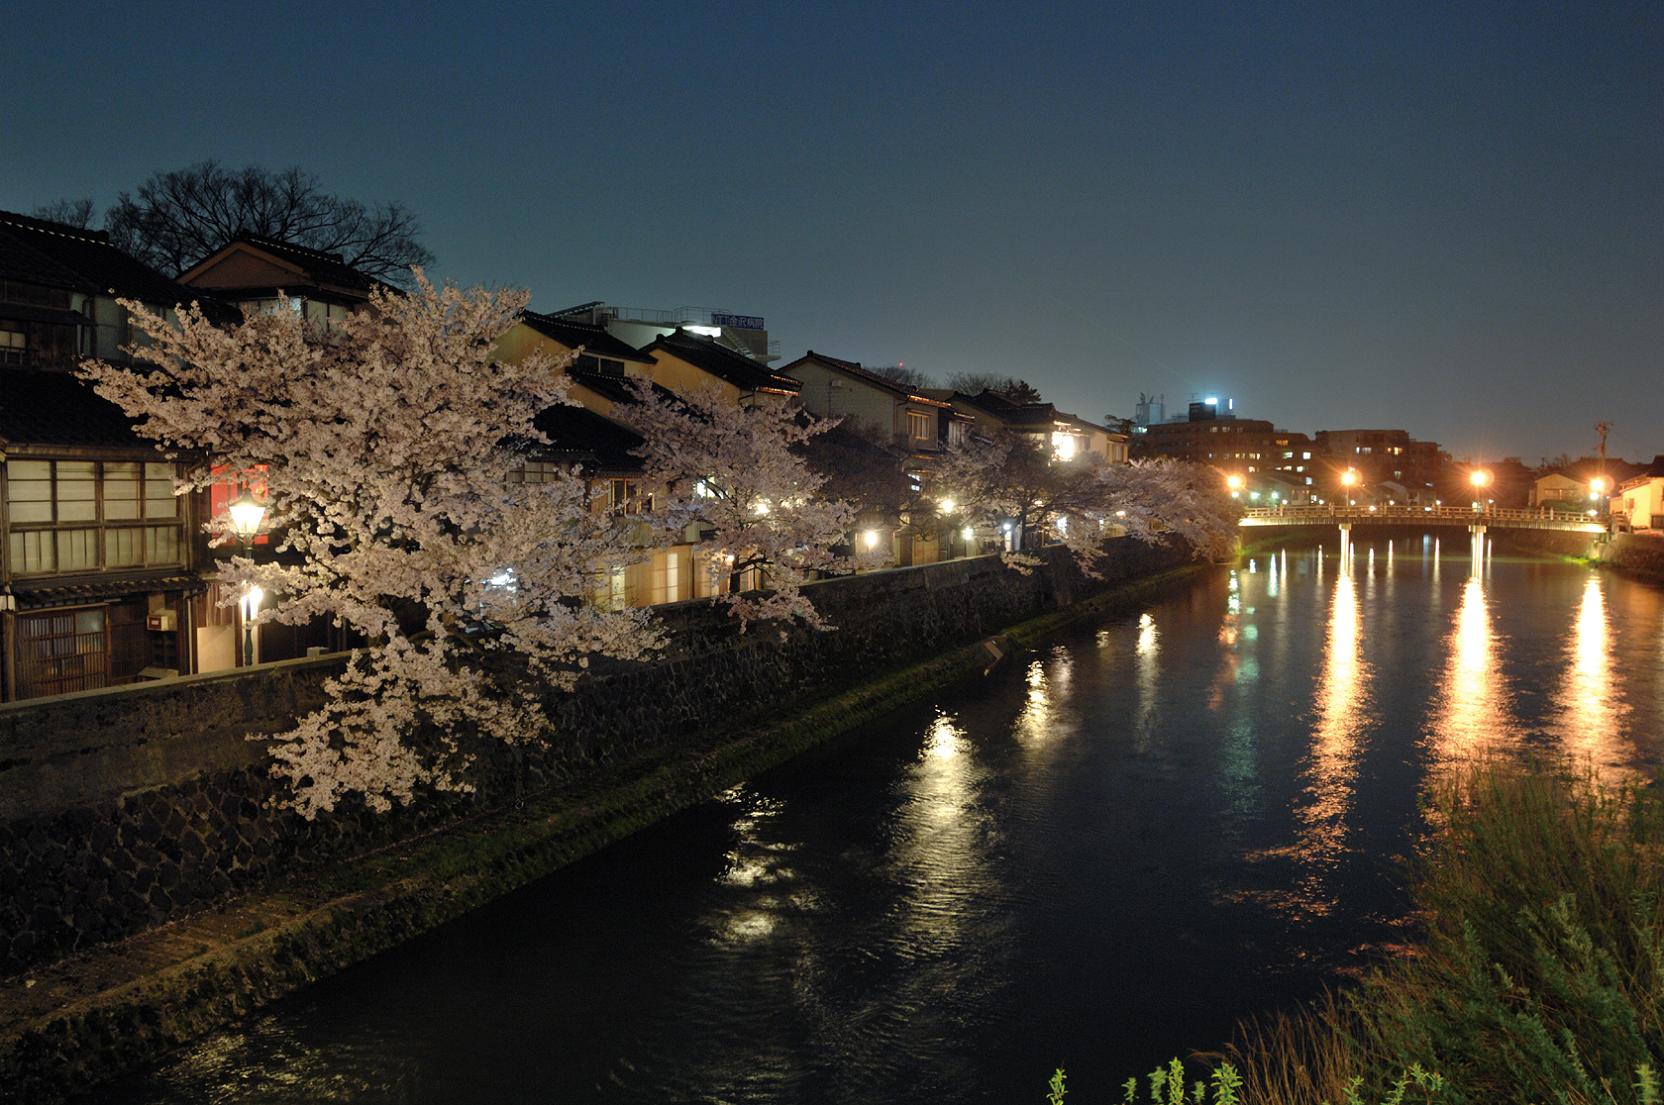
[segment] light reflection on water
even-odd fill
[[[1285,548],[1122,616],[779,769],[196,1046],[98,1101],[341,1102],[412,1105],[536,1100],[880,1102],[917,1097],[994,1102],[1028,1097],[1058,1059],[1084,1084],[1111,1085],[1160,1056],[1219,1045],[1235,1017],[1302,999],[1396,938],[1404,905],[1390,857],[1414,844],[1418,790],[1429,773],[1486,754],[1563,750],[1615,773],[1658,760],[1664,735],[1664,601],[1656,590],[1568,565],[1521,562],[1437,538],[1395,546],[1360,538],[1341,554]]]
[[[1430,733],[1434,760],[1445,763],[1470,761],[1496,751],[1517,735],[1517,726],[1511,718],[1507,680],[1498,668],[1496,639],[1482,579],[1472,574],[1462,585],[1460,602],[1449,634],[1444,678],[1437,696]]]
[[[1621,679],[1616,679],[1612,664],[1613,642],[1601,580],[1591,575],[1584,587],[1574,630],[1566,646],[1570,665],[1557,697],[1563,715],[1560,730],[1564,751],[1580,762],[1588,761],[1595,769],[1609,773],[1622,766],[1627,759],[1618,736],[1631,712]]]

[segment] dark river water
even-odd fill
[[[1037,655],[847,736],[414,942],[326,981],[98,1096],[114,1102],[358,1103],[1035,1101],[1059,1062],[1083,1097],[1111,1101],[1118,1082],[1174,1055],[1223,1043],[1237,1018],[1302,1001],[1408,937],[1399,857],[1415,843],[1418,791],[1431,773],[1479,754],[1560,749],[1614,774],[1659,761],[1664,738],[1664,592],[1570,564],[1490,558],[1476,576],[1465,533],[1441,541],[1358,542],[1343,573],[1334,547],[1257,556],[1072,635]]]

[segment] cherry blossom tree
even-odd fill
[[[303,624],[320,615],[359,632],[368,642],[326,686],[327,701],[273,740],[274,772],[292,783],[292,805],[308,818],[355,793],[377,810],[411,801],[420,789],[469,790],[469,770],[484,742],[524,742],[550,736],[540,694],[570,688],[592,656],[640,659],[660,642],[645,611],[611,611],[589,600],[605,569],[641,557],[624,519],[591,508],[587,483],[576,470],[558,471],[551,483],[514,482],[509,477],[544,440],[533,425],[537,412],[566,400],[561,364],[539,355],[512,364],[493,359],[493,347],[528,301],[525,292],[435,288],[417,269],[411,295],[374,292],[367,306],[322,332],[289,312],[256,315],[229,329],[210,324],[193,304],[170,319],[124,300],[141,340],[131,346],[134,366],[86,362],[80,372],[135,420],[140,431],[192,463],[183,489],[207,487],[221,470],[257,474],[266,487],[277,556],[267,563],[236,556],[222,562],[217,580],[232,599],[257,586],[282,598],[256,620]]]
[[[953,498],[965,516],[978,526],[1014,534],[1013,547],[1001,554],[1008,565],[1026,573],[1039,562],[1029,551],[1047,542],[1067,546],[1082,571],[1093,577],[1113,538],[1125,536],[1152,543],[1170,536],[1184,543],[1197,557],[1218,558],[1234,547],[1237,511],[1211,468],[1164,459],[1114,465],[1087,454],[1063,462],[1030,437],[1003,432],[991,440],[980,440],[950,450],[933,477],[940,495]]]
[[[780,400],[762,395],[742,404],[714,387],[677,395],[639,382],[636,403],[619,406],[613,415],[643,437],[644,484],[657,490],[648,519],[667,538],[693,540],[696,555],[714,571],[727,574],[730,588],[720,599],[744,625],[763,619],[798,620],[814,628],[829,628],[799,588],[819,574],[842,574],[853,569],[852,559],[834,550],[848,544],[854,513],[849,503],[820,496],[824,481],[795,450],[837,423],[814,418]]]

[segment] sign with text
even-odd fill
[[[738,329],[762,330],[766,328],[764,318],[760,316],[751,316],[721,313],[713,313],[711,317],[713,325]]]

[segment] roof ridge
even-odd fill
[[[84,241],[91,244],[110,245],[108,231],[95,230],[0,209],[0,224],[10,223],[22,228]]]
[[[255,245],[278,248],[347,266],[342,253],[321,250],[284,239],[255,233],[248,231],[240,231],[230,241],[241,240]]]

